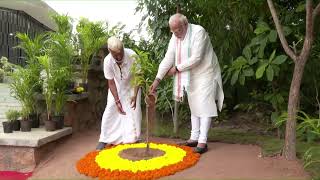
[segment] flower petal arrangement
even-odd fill
[[[90,152],[77,162],[76,167],[79,173],[92,177],[102,179],[156,179],[165,176],[171,175],[177,172],[192,166],[198,162],[200,155],[196,153],[194,153],[190,147],[170,144],[150,143],[149,145],[150,149],[157,150],[163,152],[162,155],[148,159],[132,160],[125,158],[120,155],[122,151],[133,149],[142,149],[146,148],[146,143],[138,143],[136,144],[124,144],[108,147],[103,150]]]

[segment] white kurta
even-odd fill
[[[177,65],[178,70],[182,72],[189,71],[190,76],[189,79],[189,86],[184,88],[186,89],[188,97],[188,101],[191,112],[191,114],[200,117],[212,117],[217,116],[217,106],[221,111],[223,103],[224,95],[222,87],[221,71],[217,57],[214,51],[208,35],[204,28],[198,25],[189,24],[186,36],[181,42],[181,48],[190,47],[190,56],[184,55],[180,56],[187,58],[182,60],[182,62],[177,64],[176,58],[178,51],[176,44],[177,44],[177,39],[173,33],[165,57],[160,64],[157,76],[161,80],[172,66]],[[184,52],[188,52],[188,50],[181,50]],[[216,106],[215,100],[219,103]]]
[[[136,108],[134,111],[131,107],[130,102],[131,97],[134,95],[134,87],[130,83],[132,75],[130,72],[130,69],[135,59],[131,57],[135,53],[130,49],[124,48],[124,61],[119,68],[111,54],[105,57],[104,62],[104,74],[106,79],[114,79],[117,89],[118,95],[126,115],[121,115],[117,110],[114,98],[109,88],[108,92],[107,105],[104,112],[102,119],[101,132],[99,142],[102,142],[110,144],[133,143],[138,140],[140,135],[142,114],[141,111],[141,93],[139,90],[137,97],[136,104]]]

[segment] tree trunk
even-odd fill
[[[286,125],[286,127],[285,144],[283,154],[287,160],[295,160],[296,158],[296,116],[298,108],[299,97],[300,91],[300,87],[304,69],[305,64],[305,60],[303,59],[297,59],[297,63],[295,64],[294,69],[293,76],[290,89],[288,104],[288,117]]]
[[[177,101],[174,101],[174,113],[173,120],[174,130],[173,131],[175,135],[177,135],[178,129],[178,111],[179,105]]]

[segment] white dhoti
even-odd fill
[[[123,108],[127,115],[120,114],[117,110],[117,108],[112,95],[109,91],[110,96],[108,96],[108,103],[103,114],[101,128],[101,132],[99,142],[102,142],[110,144],[130,143],[134,143],[139,139],[141,130],[141,103],[140,105],[141,99],[141,92],[139,91],[137,98],[136,104],[136,108],[134,111],[130,106],[130,96],[122,96],[121,100]]]
[[[116,86],[118,95],[124,111],[125,111],[126,115],[123,115],[118,112],[116,104],[113,96],[109,89],[108,94],[107,105],[103,114],[101,126],[101,132],[99,142],[103,142],[109,144],[132,143],[136,142],[139,139],[141,130],[141,121],[142,117],[141,106],[141,92],[139,89],[136,99],[136,106],[135,111],[131,106],[130,102],[133,95],[134,97],[134,87],[130,84],[131,76],[130,69],[135,59],[131,56],[136,53],[129,49],[124,49],[124,61],[120,68],[116,63],[110,53],[104,60],[104,71],[106,79],[114,79]]]

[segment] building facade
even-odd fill
[[[10,62],[16,64],[25,65],[25,56],[24,51],[18,48],[14,48],[20,43],[16,35],[17,32],[26,33],[32,38],[37,34],[42,33],[46,31],[51,31],[55,29],[55,27],[52,21],[49,17],[49,11],[55,12],[47,5],[47,11],[39,11],[37,7],[46,6],[46,4],[40,0],[41,6],[39,6],[39,1],[30,1],[27,3],[23,3],[25,1],[6,1],[8,2],[2,1],[0,3],[0,57],[4,56],[8,58]],[[29,12],[38,12],[37,14]],[[19,5],[14,3],[22,3]],[[43,16],[48,16],[44,19]],[[41,17],[42,15],[42,19],[36,17]],[[16,9],[10,9],[14,7]]]

